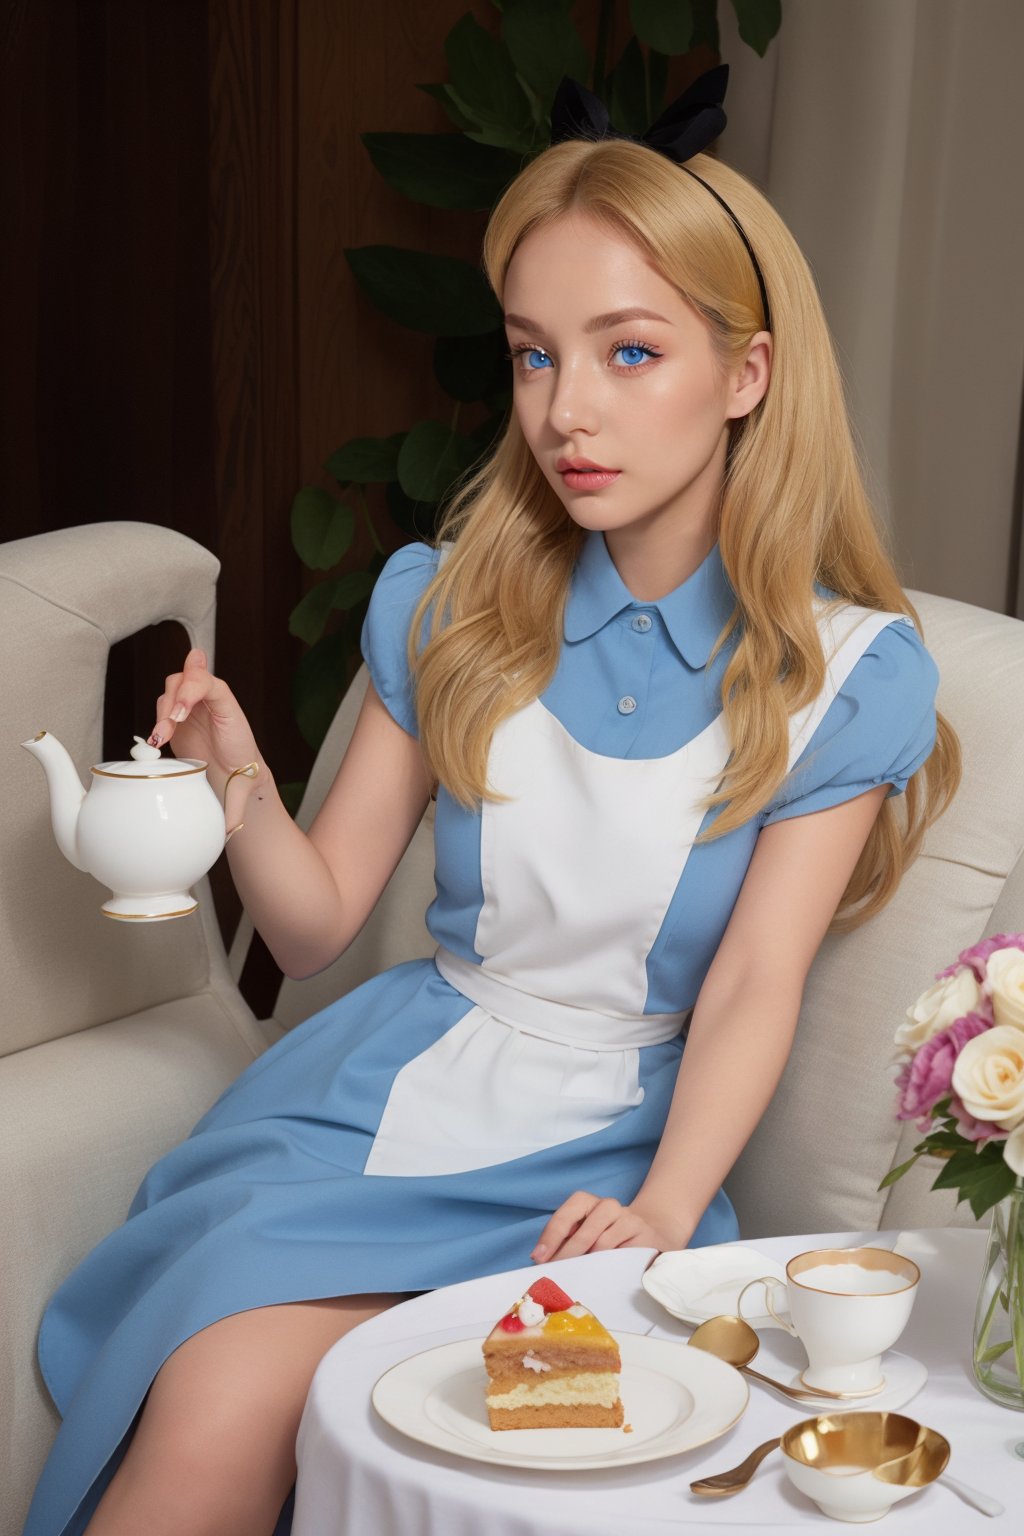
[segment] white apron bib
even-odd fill
[[[509,800],[483,803],[481,830],[481,868],[484,897],[474,941],[482,966],[439,948],[434,959],[439,972],[475,1006],[434,1044],[398,1070],[364,1169],[370,1175],[427,1176],[492,1166],[601,1130],[644,1099],[639,1082],[639,1048],[677,1037],[688,1014],[645,1014],[648,954],[657,938],[704,815],[700,800],[718,786],[730,752],[722,714],[679,750],[657,759],[621,759],[592,752],[577,742],[538,699],[500,723],[489,757],[489,783]],[[819,698],[791,718],[788,766],[791,770],[845,680],[880,629],[903,616],[848,606],[818,618],[828,670]]]

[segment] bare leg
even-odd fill
[[[313,1372],[326,1351],[351,1328],[404,1299],[402,1295],[375,1294],[266,1306],[226,1317],[187,1339],[166,1361],[153,1381],[129,1449],[88,1525],[86,1536],[231,1536],[270,1536],[296,1475],[295,1440]]]

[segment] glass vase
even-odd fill
[[[973,1365],[976,1382],[981,1391],[995,1403],[1024,1411],[1024,1183],[1019,1182],[1016,1188],[992,1208],[990,1234],[974,1324]]]

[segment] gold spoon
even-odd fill
[[[748,1485],[761,1462],[775,1449],[780,1446],[780,1437],[776,1437],[761,1444],[741,1463],[731,1470],[689,1483],[691,1491],[697,1495],[722,1497],[739,1492]]]
[[[828,1392],[821,1389],[797,1388],[786,1385],[751,1368],[749,1364],[759,1350],[759,1340],[755,1331],[745,1320],[736,1315],[722,1314],[711,1318],[698,1325],[688,1341],[689,1345],[713,1354],[753,1378],[773,1388],[785,1396],[801,1403],[813,1402],[824,1397],[840,1399],[869,1395]]]

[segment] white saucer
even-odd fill
[[[921,1390],[927,1379],[927,1367],[915,1357],[891,1349],[882,1357],[882,1368],[886,1385],[875,1395],[844,1399],[825,1397],[809,1397],[804,1401],[791,1403],[794,1409],[806,1410],[807,1416],[819,1413],[855,1409],[878,1411],[894,1411],[906,1404]],[[785,1384],[803,1391],[808,1390],[800,1378],[807,1365],[806,1353],[801,1343],[782,1330],[776,1330],[770,1335],[762,1339],[761,1348],[751,1364],[752,1368]]]
[[[695,1325],[717,1315],[736,1312],[739,1293],[748,1282],[762,1276],[771,1275],[785,1282],[785,1271],[779,1263],[754,1249],[732,1244],[660,1253],[641,1278],[644,1289],[672,1315],[687,1323]],[[752,1310],[764,1295],[763,1290],[752,1292],[744,1303],[744,1317],[757,1332],[769,1329],[783,1331],[769,1314]],[[786,1304],[780,1299],[778,1309],[780,1317],[790,1318]]]
[[[460,1340],[427,1350],[397,1364],[379,1378],[371,1394],[374,1408],[390,1425],[415,1440],[462,1457],[498,1464],[558,1471],[595,1470],[658,1459],[684,1452],[721,1436],[739,1420],[750,1398],[746,1378],[717,1358],[674,1342],[616,1331],[622,1359],[621,1392],[629,1434],[622,1428],[490,1430],[485,1404],[487,1379],[479,1339]]]

